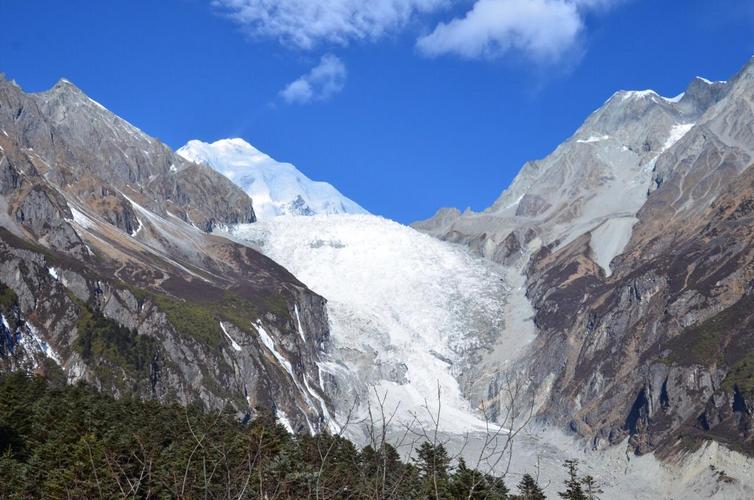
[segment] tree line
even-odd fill
[[[467,466],[462,457],[454,461],[442,443],[426,441],[418,445],[410,461],[403,461],[397,449],[388,443],[360,448],[344,437],[325,432],[315,435],[290,435],[269,412],[260,410],[253,420],[240,422],[233,411],[211,412],[198,407],[109,397],[84,384],[67,385],[62,374],[35,377],[19,372],[0,376],[0,498],[251,498],[274,499],[292,498],[333,499],[506,499],[539,500],[547,498],[533,476],[525,474],[511,490],[502,478]],[[565,463],[568,475],[560,497],[575,500],[595,499],[599,491],[593,478],[579,476],[576,460]]]

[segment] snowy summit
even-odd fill
[[[249,194],[252,199],[256,215],[260,220],[282,215],[351,214],[368,214],[366,210],[343,195],[329,183],[312,181],[291,164],[278,162],[240,138],[234,138],[208,143],[197,140],[191,140],[176,153],[190,161],[207,164],[227,177]]]

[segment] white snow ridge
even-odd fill
[[[187,160],[208,165],[227,177],[249,194],[252,199],[257,218],[261,220],[280,215],[307,215],[345,213],[354,214],[365,214],[369,212],[343,195],[329,183],[312,181],[291,164],[278,162],[240,138],[219,140],[211,144],[196,140],[191,140],[176,152]]]

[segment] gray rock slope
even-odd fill
[[[30,94],[4,78],[0,80],[0,311],[0,369],[44,370],[51,362],[60,365],[70,381],[85,380],[110,393],[185,403],[198,402],[210,408],[232,407],[240,414],[253,414],[262,407],[275,412],[295,430],[317,430],[323,426],[328,403],[323,396],[317,363],[329,336],[324,299],[313,293],[286,270],[250,248],[211,234],[212,229],[255,220],[252,200],[226,178],[207,167],[187,161],[92,100],[65,79],[46,92]]]
[[[592,230],[622,236],[624,246],[636,216],[651,189],[656,164],[662,155],[687,133],[700,118],[725,92],[725,85],[696,78],[684,94],[675,98],[664,98],[652,91],[621,91],[614,94],[567,140],[545,159],[526,163],[511,185],[489,208],[480,213],[468,211],[463,214],[455,209],[442,209],[431,219],[414,223],[413,227],[444,239],[464,243],[493,260],[504,263],[518,262],[528,246],[534,249],[557,242],[561,246]],[[598,261],[608,274],[610,258],[623,248],[606,248],[595,240],[593,249]]]
[[[492,206],[479,214],[447,209],[413,226],[443,239],[462,243],[494,261],[521,270],[527,282],[518,293],[525,294],[535,311],[536,336],[515,366],[537,398],[538,418],[586,437],[595,449],[628,441],[633,452],[673,456],[711,440],[750,455],[754,454],[752,419],[754,404],[754,348],[751,335],[751,298],[754,279],[754,168],[754,59],[729,81],[713,83],[696,77],[683,95],[668,100],[651,91],[615,93],[574,135],[543,160],[527,163],[515,180]],[[476,399],[494,401],[499,373],[478,382]],[[485,365],[495,364],[495,353],[490,353]]]

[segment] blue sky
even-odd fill
[[[209,141],[227,137],[242,137],[280,161],[292,162],[313,179],[327,180],[370,211],[406,222],[427,217],[442,205],[480,210],[493,202],[526,161],[547,155],[616,90],[652,88],[668,97],[680,93],[694,75],[726,80],[754,54],[754,3],[750,0],[309,0],[280,0],[274,10],[263,0],[58,1],[0,0],[0,70],[29,91],[44,90],[65,76],[105,106],[176,149],[192,138]]]

